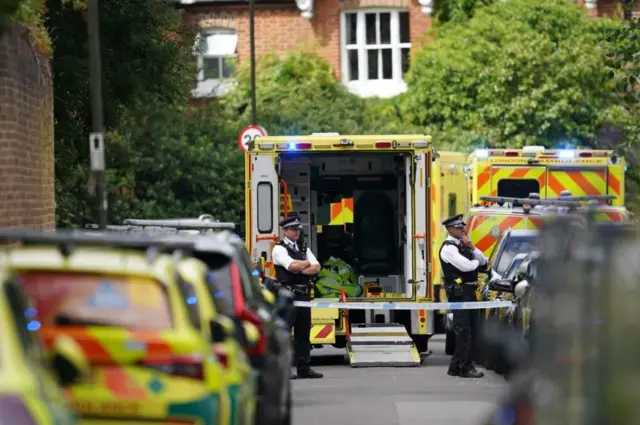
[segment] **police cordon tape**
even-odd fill
[[[326,308],[337,308],[355,310],[470,310],[492,308],[505,308],[513,306],[512,301],[487,301],[465,302],[445,302],[423,303],[403,303],[381,302],[345,302],[301,301],[294,301],[294,306],[299,307]]]

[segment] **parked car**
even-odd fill
[[[232,227],[227,223],[220,223],[199,219],[163,220],[125,220],[125,224],[142,227],[161,229],[174,229],[178,231],[197,231],[201,235],[188,235],[162,236],[165,241],[174,240],[191,240],[193,244],[190,250],[190,255],[204,262],[210,269],[210,290],[214,293],[220,292],[221,296],[227,303],[237,321],[251,323],[259,329],[260,335],[258,343],[250,347],[246,347],[246,351],[257,374],[258,384],[258,396],[256,417],[258,425],[286,425],[291,423],[291,389],[290,378],[292,359],[291,339],[287,321],[293,305],[293,296],[287,291],[279,291],[277,298],[261,285],[259,277],[254,276],[252,263],[243,241],[239,236],[228,229]]]
[[[0,255],[0,264],[15,275],[36,310],[36,318],[42,324],[41,334],[47,348],[54,351],[56,339],[64,336],[72,338],[86,354],[91,370],[91,380],[68,385],[68,392],[74,407],[84,421],[177,422],[194,419],[204,425],[228,425],[230,417],[230,404],[224,366],[211,351],[211,343],[202,337],[199,320],[190,311],[179,284],[179,276],[175,259],[168,255],[149,250],[146,254],[135,249],[145,242],[139,235],[128,240],[121,235],[92,235],[63,232],[49,233],[0,230],[0,241],[22,241],[24,245],[9,249]]]
[[[40,324],[33,316],[34,312],[13,275],[4,270],[0,270],[0,424],[41,425],[73,425],[77,423],[75,413],[71,408],[58,382],[67,385],[88,379],[88,364],[76,344],[67,338],[60,337],[52,344],[55,348],[50,355],[46,354],[43,346],[37,334]]]

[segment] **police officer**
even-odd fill
[[[439,256],[444,276],[444,283],[448,298],[450,302],[470,302],[477,301],[475,293],[479,269],[487,266],[488,260],[481,251],[474,247],[464,230],[466,226],[462,214],[445,219],[442,223],[446,228],[449,234],[441,247]],[[455,351],[452,357],[447,375],[474,378],[484,377],[484,373],[477,371],[472,361],[472,332],[477,330],[478,310],[455,310],[453,314],[453,323],[455,338]]]
[[[284,237],[273,249],[272,254],[276,275],[280,283],[294,293],[296,301],[309,301],[310,278],[320,272],[320,265],[310,249],[300,246],[301,225],[298,216],[291,216],[281,221],[280,225],[283,229]],[[293,325],[294,333],[294,347],[297,376],[293,375],[292,379],[322,378],[323,374],[316,372],[310,368],[310,352],[311,348],[310,339],[311,317],[310,308],[304,307],[295,308],[295,317]]]

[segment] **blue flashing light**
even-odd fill
[[[254,269],[252,270],[252,274],[255,278],[256,277],[260,276],[260,271],[256,269]]]
[[[567,159],[571,159],[575,157],[575,151],[573,150],[559,150],[558,153],[558,157],[560,158]]]
[[[34,321],[30,321],[27,325],[27,329],[31,332],[34,332],[38,330],[41,326],[40,322],[33,320]]]
[[[294,143],[290,143],[288,144],[289,146],[289,150],[295,150],[296,148],[296,144]]]
[[[480,149],[476,150],[476,157],[479,158],[488,158],[489,154],[489,151],[486,149]]]
[[[36,316],[37,312],[38,311],[34,308],[27,308],[24,314],[26,318],[32,318]]]
[[[193,296],[191,296],[187,298],[187,304],[192,305],[197,303],[197,297]]]

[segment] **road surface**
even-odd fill
[[[325,375],[321,380],[293,380],[293,425],[414,425],[418,424],[441,425],[469,425],[478,424],[492,412],[497,400],[507,388],[503,377],[485,371],[485,377],[480,379],[466,379],[449,377],[446,373],[449,359],[444,353],[444,338],[439,335],[431,339],[430,348],[433,352],[419,368],[372,368],[352,369],[345,363],[343,351],[331,347],[313,351],[315,369]]]

